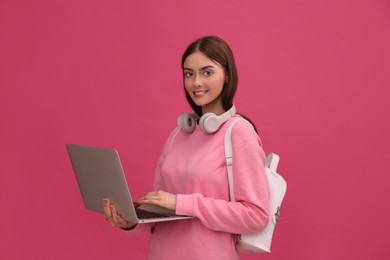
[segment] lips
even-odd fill
[[[206,91],[194,91],[193,93],[195,97],[202,97],[208,92]]]

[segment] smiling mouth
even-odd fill
[[[193,93],[195,97],[200,97],[204,96],[207,92],[208,91],[194,91]]]

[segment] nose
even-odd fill
[[[193,83],[194,87],[198,88],[201,87],[201,81],[199,76],[195,75],[194,78],[194,79]]]

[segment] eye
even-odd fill
[[[193,74],[194,73],[190,72],[186,71],[188,72],[184,72],[184,76],[187,78],[190,78]]]
[[[209,70],[205,70],[203,73],[204,76],[211,76],[213,73],[213,71]]]

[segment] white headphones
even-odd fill
[[[222,114],[223,115],[218,116],[213,113],[207,113],[201,116],[199,120],[199,126],[201,130],[205,133],[210,134],[215,133],[219,129],[221,125],[237,113],[234,104],[229,110]],[[196,124],[196,120],[200,117],[195,113],[191,114],[187,113],[180,116],[177,121],[179,127],[183,132],[187,133],[191,133],[194,131]]]

